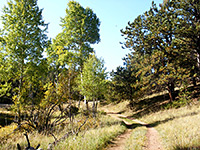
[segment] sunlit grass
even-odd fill
[[[120,121],[109,116],[100,115],[97,119],[90,118],[88,119],[86,124],[81,128],[81,132],[76,136],[71,136],[63,141],[56,145],[55,149],[73,149],[82,150],[80,149],[86,150],[84,149],[90,150],[101,149],[107,145],[109,141],[113,139],[117,136],[122,133],[126,130],[126,127],[122,125]],[[12,134],[11,135],[7,140],[0,141],[0,150],[4,150],[17,149],[17,143],[19,143],[23,149],[24,148],[27,147],[27,142],[24,135],[24,131],[18,131]],[[55,142],[53,136],[49,135],[44,135],[37,132],[30,132],[32,133],[28,133],[30,141],[32,146],[36,147],[39,143],[41,144],[40,148],[47,149],[49,143]],[[0,130],[1,135],[0,136],[1,138],[6,137],[6,135],[10,133],[16,128],[16,124],[11,124],[10,126],[2,127]],[[66,126],[63,130],[59,129],[53,133],[57,139],[59,139],[65,134],[69,131],[69,127]],[[83,117],[82,120],[86,120]]]
[[[110,141],[116,137],[118,135],[124,132],[126,128],[125,127],[118,124],[119,125],[114,125],[107,127],[95,129],[89,130],[84,133],[81,133],[79,136],[75,137],[71,137],[67,139],[68,140],[62,142],[57,146],[54,148],[57,150],[63,149],[78,150],[94,150],[101,149],[107,145],[109,141]]]
[[[148,123],[157,129],[160,134],[161,137],[163,142],[162,143],[165,149],[168,150],[177,150],[182,148],[189,149],[195,149],[195,147],[200,147],[200,118],[200,106],[196,104],[196,106],[185,107],[177,109],[173,109],[161,111],[153,114],[144,116],[141,120],[147,123]]]
[[[131,133],[130,137],[127,137],[126,141],[124,146],[125,150],[141,150],[145,147],[146,141],[147,137],[146,139],[147,128],[132,120],[125,118],[126,119],[122,119],[129,125],[132,130],[131,129]]]
[[[108,109],[113,111],[114,112],[121,112],[126,110],[127,106],[129,103],[128,101],[122,101],[124,102],[116,103],[112,103],[104,107],[104,108],[108,108]]]
[[[200,138],[200,114],[198,115],[193,116],[189,116],[182,118],[175,119],[172,121],[170,121],[162,125],[158,125],[157,129],[160,133],[162,138],[163,138],[163,145],[165,146],[166,150],[170,150],[180,148],[190,148],[199,146],[200,148],[200,142],[199,144]]]
[[[10,134],[14,131],[15,128],[16,130],[17,126],[15,123],[11,123],[13,124],[3,127],[0,128],[0,139],[1,139]]]
[[[141,117],[139,120],[149,124],[153,127],[159,132],[164,149],[168,150],[189,149],[195,149],[195,147],[199,147],[200,145],[200,104],[197,105],[184,107],[177,109],[164,110]],[[85,125],[81,128],[81,132],[76,136],[71,136],[58,144],[55,148],[57,150],[61,149],[82,150],[88,149],[86,150],[104,149],[112,139],[113,139],[118,135],[123,133],[127,128],[123,125],[122,125],[120,120],[116,118],[113,118],[107,115],[103,115],[104,113],[100,112],[101,115],[97,115],[97,119],[90,118]],[[143,149],[145,145],[147,128],[139,125],[135,123],[131,134],[127,139],[125,146],[126,150],[132,150],[130,149],[138,150]],[[22,132],[18,131],[10,136],[5,142],[0,141],[0,150],[16,149],[16,144],[19,143],[23,148],[27,146],[26,140]],[[31,146],[36,146],[40,143],[42,149],[47,149],[49,143],[53,143],[54,139],[51,135],[43,135],[36,132],[33,132],[28,134],[31,142]],[[112,112],[121,113],[125,116],[132,113],[128,107],[129,101],[125,101],[117,104],[111,104],[100,110],[106,109]],[[2,138],[13,131],[16,126],[14,123],[8,126],[0,128],[0,138]],[[54,134],[58,139],[62,137],[70,128],[66,126],[66,127],[54,131]],[[80,115],[78,120],[82,119],[82,123],[85,119]],[[125,121],[129,124],[134,123],[127,119]]]
[[[108,105],[98,109],[101,110],[105,110],[106,108],[107,112],[111,112],[123,114],[123,115],[128,116],[132,114],[132,112],[130,108],[129,107],[129,101],[123,101],[119,103],[114,104],[116,103],[112,103]]]
[[[143,150],[145,146],[146,140],[146,136],[147,128],[143,126],[139,127],[138,127],[132,130],[132,132],[129,138],[128,137],[125,145],[125,150]]]

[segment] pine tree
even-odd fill
[[[190,70],[191,76],[193,79],[194,86],[196,83],[196,79],[200,74],[200,1],[198,0],[173,0],[166,3],[168,8],[172,10],[173,12],[177,17],[177,28],[176,33],[177,44],[180,47],[181,51],[184,51],[190,54],[187,59],[187,62],[182,65],[184,65]]]
[[[135,100],[136,102],[138,91],[139,91],[139,87],[135,86],[136,82],[140,79],[136,77],[136,72],[138,71],[135,67],[135,66],[129,64],[129,59],[127,58],[125,58],[125,66],[122,67],[122,66],[117,67],[116,71],[113,71],[111,74],[111,79],[113,88],[112,89],[116,96],[119,101],[122,100],[129,100],[132,105]]]
[[[178,46],[175,41],[175,37],[177,29],[177,17],[175,13],[167,6],[168,2],[167,4],[161,6],[159,10],[156,5],[152,2],[152,8],[148,11],[141,15],[136,18],[133,23],[129,23],[125,31],[122,31],[122,33],[126,38],[125,47],[131,49],[132,61],[131,60],[132,65],[136,65],[139,70],[136,75],[140,77],[140,82],[138,82],[138,86],[141,87],[141,91],[146,92],[144,93],[166,90],[168,90],[170,99],[172,102],[175,98],[175,93],[174,91],[176,86],[180,85],[181,81],[188,77],[188,73],[182,64],[188,56],[187,53],[183,53],[183,51],[179,51]]]

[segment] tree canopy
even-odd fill
[[[86,96],[87,101],[88,100],[93,100],[91,99],[96,98],[100,97],[100,95],[104,93],[105,89],[106,80],[106,74],[103,60],[99,59],[94,55],[91,55],[85,63],[84,63],[82,72],[79,75],[77,79],[77,87],[80,91],[82,95]]]
[[[3,15],[1,16],[2,20],[3,28],[1,31],[1,35],[2,39],[0,44],[2,50],[1,55],[1,62],[4,61],[4,65],[1,69],[1,83],[5,83],[7,85],[15,84],[15,86],[10,86],[10,90],[12,87],[12,94],[14,103],[17,105],[18,113],[20,113],[21,106],[25,104],[31,104],[36,103],[37,100],[40,101],[37,96],[38,94],[40,83],[38,80],[42,80],[46,69],[44,60],[42,54],[44,50],[48,44],[48,38],[46,34],[47,29],[48,25],[44,21],[42,18],[42,10],[37,5],[37,1],[33,0],[15,0],[13,1],[9,1],[7,6],[3,7]],[[37,94],[34,96],[33,93]],[[33,101],[34,98],[36,99]],[[3,54],[3,60],[2,59]],[[1,89],[4,90],[4,88]]]
[[[94,114],[97,100],[102,98],[109,98],[120,101],[124,99],[134,102],[138,102],[142,97],[158,92],[168,91],[171,102],[175,101],[177,94],[175,88],[187,87],[193,83],[195,86],[199,79],[200,73],[200,0],[166,0],[158,7],[153,1],[150,9],[136,17],[133,21],[129,21],[126,27],[120,31],[125,40],[122,43],[122,47],[131,51],[123,58],[124,62],[124,66],[120,66],[110,73],[112,78],[108,79],[103,59],[99,59],[95,54],[95,50],[91,45],[100,43],[100,20],[91,8],[85,8],[78,2],[70,0],[66,9],[65,17],[61,18],[61,24],[62,30],[53,40],[49,40],[47,35],[48,25],[44,20],[42,16],[43,9],[38,8],[37,0],[10,0],[2,10],[3,14],[1,17],[3,27],[0,31],[0,99],[9,99],[14,103],[13,108],[18,114],[18,122],[20,125],[23,113],[28,116],[26,118],[29,125],[40,132],[47,131],[51,132],[50,129],[60,124],[69,119],[72,124],[73,115],[77,113],[80,105],[76,108],[76,104],[83,99],[93,101],[93,110]]]
[[[180,87],[182,83],[190,77],[195,78],[198,73],[199,76],[199,65],[198,67],[199,60],[198,47],[199,43],[195,45],[199,39],[199,32],[198,28],[199,20],[199,2],[197,1],[187,0],[187,2],[182,0],[173,0],[169,1],[166,1],[158,7],[152,1],[152,6],[149,11],[147,11],[143,14],[138,16],[133,22],[129,22],[125,30],[121,30],[122,36],[125,36],[124,48],[127,48],[131,50],[131,52],[126,59],[130,62],[127,66],[135,66],[139,69],[133,74],[140,78],[139,82],[137,82],[138,87],[142,87],[141,92],[148,94],[147,92],[168,90],[171,101],[175,100],[175,95],[174,91],[176,86]],[[191,42],[193,43],[191,46]]]
[[[94,12],[89,8],[83,8],[78,2],[74,1],[70,1],[68,4],[68,8],[66,10],[66,15],[65,17],[61,19],[61,25],[62,29],[63,29],[61,33],[59,33],[53,41],[53,51],[49,51],[50,58],[52,56],[59,55],[58,60],[60,63],[62,65],[69,62],[69,60],[73,60],[77,62],[77,65],[79,65],[79,67],[82,67],[84,61],[88,58],[90,53],[94,52],[93,48],[91,48],[90,44],[94,44],[99,42],[100,40],[100,36],[99,32],[100,22],[98,18]]]

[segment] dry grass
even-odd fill
[[[84,149],[90,150],[101,149],[107,145],[109,141],[116,137],[118,135],[122,133],[126,130],[126,127],[122,125],[120,121],[116,119],[114,119],[108,116],[101,115],[98,119],[89,119],[85,125],[81,128],[82,130],[79,134],[78,136],[71,136],[64,141],[63,141],[56,146],[55,149],[64,149],[79,150]],[[23,132],[18,131],[13,134],[5,141],[0,141],[0,150],[8,150],[17,149],[17,144],[18,142],[21,146],[23,148],[27,146],[27,142],[24,135],[23,136]],[[50,143],[54,142],[54,138],[51,136],[43,135],[36,132],[28,133],[31,144],[31,146],[32,146],[36,147],[40,142],[41,146],[39,146],[45,150],[46,149],[47,149],[49,143]],[[0,131],[1,137],[6,137],[4,136],[10,133],[11,133],[16,126],[17,125],[13,124],[11,125],[6,127],[2,127]],[[55,131],[54,134],[58,139],[68,132],[68,128],[67,126],[64,130],[60,131]]]
[[[28,145],[27,146],[27,142],[24,135],[22,134],[24,133],[18,133],[16,134],[15,134],[11,137],[5,142],[4,143],[0,143],[1,144],[0,146],[0,150],[16,150],[17,148],[17,143],[19,143],[21,147],[25,149]],[[36,147],[39,143],[41,144],[40,148],[47,149],[48,144],[54,141],[53,137],[49,136],[47,136],[40,134],[36,132],[32,132],[34,133],[28,134],[29,136],[30,141],[31,145],[31,146]]]
[[[15,128],[16,130],[17,126],[15,123],[11,123],[13,124],[3,127],[0,128],[0,139],[1,139],[13,132]]]
[[[166,150],[193,149],[200,149],[200,115],[200,103],[197,103],[197,104],[190,106],[183,107],[178,109],[173,108],[175,109],[164,110],[154,113],[148,114],[138,119],[140,120],[151,125],[151,126],[156,128],[160,134],[163,146]],[[126,145],[127,149],[142,149],[142,144],[136,144],[135,148],[133,143],[142,143],[142,141],[145,141],[145,127],[136,127],[133,131],[133,136],[130,137]],[[112,112],[119,112],[125,115],[129,115],[133,114],[127,106],[129,101],[125,101],[114,105],[112,104],[111,104],[106,107],[106,109],[111,111]]]
[[[163,146],[166,150],[177,150],[184,149],[193,150],[200,149],[200,115],[200,103],[197,103],[197,104],[190,106],[183,107],[178,109],[173,108],[175,109],[164,110],[146,115],[138,119],[140,120],[147,123],[156,128],[160,134]],[[136,127],[133,131],[131,136],[127,141],[126,148],[129,149],[141,149],[145,145],[143,144],[136,144],[136,146],[132,143],[143,143],[145,140],[146,127]],[[116,104],[116,105],[111,104],[106,107],[106,109],[112,112],[119,112],[126,115],[130,115],[135,112],[130,111],[127,106],[128,105],[128,101],[124,101],[124,102]]]
[[[147,128],[129,119],[123,118],[124,121],[129,124],[130,128],[132,128],[132,131],[130,137],[128,137],[126,142],[124,146],[125,148],[125,150],[140,150],[144,149],[146,141],[146,138]],[[123,116],[131,116],[133,112],[131,110],[128,106],[129,105],[129,101],[123,101],[123,102],[115,104],[110,104],[105,107],[101,108],[101,110],[107,110],[105,111],[121,114]]]
[[[110,141],[120,134],[124,132],[125,131],[125,127],[118,124],[119,125],[114,125],[102,128],[95,129],[89,130],[84,133],[81,133],[79,136],[75,137],[71,137],[69,138],[65,141],[59,144],[55,149],[58,150],[62,149],[79,150],[96,150],[103,149],[108,143]]]
[[[129,101],[123,101],[119,103],[114,104],[116,103],[112,103],[110,104],[99,108],[99,110],[103,110],[103,112],[106,108],[106,110],[111,112],[123,114],[124,116],[128,116],[132,114],[133,113],[129,107],[128,104],[129,106]]]
[[[143,126],[139,127],[138,127],[132,130],[131,136],[127,139],[125,146],[125,150],[143,150],[145,146],[146,138],[146,136],[147,128]]]
[[[160,134],[163,146],[166,150],[193,149],[200,149],[200,141],[200,104],[196,104],[198,105],[184,107],[177,109],[173,109],[161,111],[147,115],[146,115],[138,119],[149,124],[157,130]],[[55,147],[55,149],[84,150],[97,150],[105,148],[109,141],[125,131],[126,127],[122,125],[120,121],[105,115],[101,115],[94,126],[90,127],[90,124],[86,124],[81,133],[77,136],[72,136],[65,140]],[[139,126],[135,126],[131,134],[130,138],[128,138],[125,146],[126,150],[139,150],[143,149],[146,139],[146,127]],[[16,149],[16,143],[20,143],[24,148],[27,144],[25,138],[22,132],[17,132],[10,137],[6,142],[0,142],[0,150]],[[39,143],[41,144],[41,148],[46,149],[49,143],[53,142],[54,140],[52,136],[47,136],[34,132],[29,134],[31,145],[35,146]],[[117,104],[110,104],[99,110],[103,110],[105,109],[111,112],[120,113],[126,116],[133,114],[128,107],[129,101],[125,101]],[[6,127],[0,128],[0,138],[3,137],[12,131],[16,126],[14,123]],[[61,137],[67,132],[67,128],[61,132],[55,132],[56,137]]]
[[[149,124],[154,127],[158,130],[163,141],[163,146],[164,146],[166,150],[176,150],[185,148],[186,149],[195,149],[195,147],[199,147],[198,149],[200,149],[200,120],[200,106],[199,104],[194,106],[189,106],[177,109],[173,109],[162,111],[149,115],[147,115],[141,118],[141,120]]]

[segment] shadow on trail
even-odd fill
[[[125,126],[127,129],[134,129],[138,127],[145,126],[147,125],[143,125],[140,123],[129,123],[131,124],[127,123],[126,122],[126,121],[122,119],[127,119],[131,120],[132,119],[128,117],[118,116],[119,119],[121,119],[121,125]],[[111,114],[112,116],[112,114],[119,115],[123,113],[125,111],[121,111],[119,112],[106,112],[107,115]]]
[[[200,146],[198,147],[182,147],[176,146],[174,150],[200,150]]]
[[[125,109],[124,111],[116,112],[107,112],[105,113],[109,115],[110,114],[121,114],[125,112]]]
[[[161,124],[166,123],[169,121],[173,121],[172,120],[186,117],[192,116],[199,115],[200,111],[196,111],[198,112],[187,113],[189,114],[174,117],[166,118],[167,119],[157,121],[149,124],[144,125],[142,126],[146,126],[148,128],[155,127]],[[128,119],[132,120],[135,118],[129,117],[127,117]]]
[[[154,122],[148,125],[150,127],[155,127],[159,125],[160,124],[167,123],[165,122],[171,121],[175,119],[177,119],[191,116],[199,115],[200,111],[196,112],[194,112],[186,114],[187,115],[182,115],[180,116],[167,118],[163,120]]]
[[[136,129],[134,128],[145,126],[143,125],[138,123],[126,124],[123,120],[121,124],[122,125],[124,126],[128,129]]]
[[[137,102],[133,102],[130,107],[131,107],[134,112],[136,112],[131,116],[134,118],[139,118],[145,115],[147,115],[151,113],[157,112],[163,109],[169,108],[171,107],[167,107],[171,105],[169,98],[169,94],[167,93],[163,93],[165,94],[154,96],[155,97],[145,98]],[[194,86],[188,87],[187,91],[190,92],[191,92],[191,99],[195,99],[199,97],[200,95],[200,84],[196,86]],[[176,90],[175,92],[175,96],[177,99],[180,91],[178,90]]]
[[[181,118],[188,117],[192,116],[199,115],[200,111],[196,111],[198,112],[194,112],[183,115],[178,116],[174,117],[174,116],[169,118],[163,119],[165,120],[160,120],[149,124],[141,123],[126,124],[123,120],[122,122],[124,122],[121,124],[125,126],[129,129],[134,129],[138,127],[145,126],[148,128],[153,128],[161,124],[165,123],[169,121],[173,121],[172,120]],[[128,117],[119,117],[122,119],[126,119],[132,120],[136,119],[131,116],[126,116]]]
[[[169,96],[167,92],[166,94],[155,96],[151,98],[146,98],[138,102],[134,102],[131,107],[133,108],[131,109],[135,112],[133,116],[131,117],[138,118],[139,118],[143,116],[144,115],[145,115],[149,114],[153,112],[157,112],[161,110],[165,107],[170,103],[169,98]],[[175,94],[178,95],[178,94],[179,93]]]

